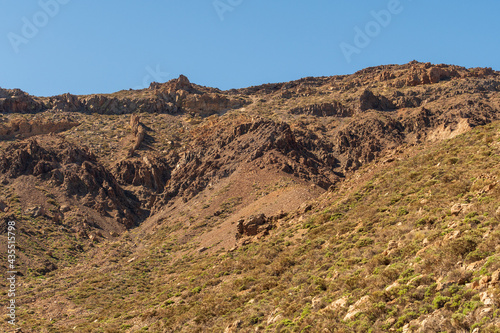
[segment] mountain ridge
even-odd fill
[[[25,287],[19,299],[26,311],[19,315],[33,328],[22,327],[28,332],[98,331],[227,331],[343,331],[412,331],[415,325],[435,332],[441,324],[456,331],[494,327],[498,310],[496,274],[497,197],[498,122],[500,118],[500,75],[490,68],[468,68],[413,62],[407,64],[370,67],[350,75],[313,78],[224,91],[193,84],[184,76],[140,90],[101,95],[34,97],[19,90],[0,90],[0,205],[2,222],[13,218],[22,226],[19,232],[19,267]],[[438,262],[457,274],[452,277],[421,264],[422,259]],[[106,305],[106,296],[131,313],[126,315]],[[139,298],[140,307],[134,307],[128,295]],[[464,263],[481,265],[477,270],[467,268]],[[462,261],[460,268],[453,266],[451,260]],[[423,254],[426,247],[439,254]],[[150,280],[160,293],[146,286]],[[214,274],[204,276],[202,266]],[[280,304],[274,294],[287,301]],[[301,299],[294,302],[286,293]],[[331,321],[319,320],[322,313]],[[483,278],[493,282],[479,285]],[[218,306],[214,294],[223,301]]]

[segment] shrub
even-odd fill
[[[436,295],[432,302],[435,309],[437,309],[442,308],[445,304],[451,300],[451,298],[449,297],[443,296],[439,293]]]

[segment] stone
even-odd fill
[[[6,203],[4,201],[0,200],[0,212],[6,212],[8,211],[8,207]]]
[[[398,247],[398,243],[396,241],[392,240],[388,242],[387,250],[389,250],[394,249]]]
[[[490,283],[494,285],[498,284],[500,281],[500,269],[496,271],[492,274]]]
[[[359,98],[359,111],[365,111],[371,109],[384,111],[382,110],[388,110],[395,109],[394,104],[390,100],[385,97],[380,95],[375,95],[371,90],[365,89]]]
[[[267,324],[267,325],[271,325],[284,319],[283,315],[281,314],[280,313],[281,309],[277,308],[271,312],[268,317]]]
[[[239,332],[241,327],[242,327],[243,322],[240,320],[235,320],[231,325],[227,326],[225,330],[224,329],[224,333],[235,333]]]
[[[392,317],[388,318],[385,322],[385,323],[387,326],[391,326],[396,322],[396,318]]]
[[[42,216],[46,213],[45,212],[44,208],[39,206],[34,206],[36,207],[32,207],[26,210],[26,213],[30,215],[30,216],[34,218]]]
[[[488,276],[483,276],[479,281],[479,288],[484,289],[482,288],[487,288],[489,280],[490,280],[490,277]]]
[[[460,204],[456,204],[451,207],[451,214],[454,215],[458,215],[462,210],[462,205]]]
[[[130,228],[135,225],[134,221],[138,219],[137,213],[140,209],[138,200],[127,194],[120,186],[113,175],[99,162],[94,154],[86,148],[81,148],[59,136],[43,137],[35,137],[22,141],[12,143],[0,152],[0,173],[12,178],[28,175],[32,175],[40,181],[49,182],[51,186],[56,187],[62,196],[73,198],[83,205],[93,209],[103,216],[116,216],[116,220]],[[44,215],[42,207],[30,208],[30,215],[34,217]],[[54,221],[62,221],[62,216],[57,213],[53,215]]]
[[[396,281],[384,289],[387,291],[393,290],[392,289],[397,287],[401,285],[398,283],[400,282]]]
[[[480,301],[486,306],[490,306],[494,305],[494,299],[493,301],[494,296],[486,291],[480,293]]]
[[[449,312],[445,309],[438,309],[431,313],[411,321],[407,324],[408,326],[408,332],[416,332],[420,333],[433,332],[466,332],[464,331],[457,331],[453,325],[451,319]],[[413,327],[417,330],[412,330]]]
[[[369,301],[369,296],[364,296],[355,303],[349,307],[348,311],[343,320],[345,321],[350,320],[356,316],[356,315],[362,311],[362,307]]]
[[[327,308],[327,309],[332,310],[337,310],[341,308],[345,307],[348,301],[348,297],[345,296],[339,299],[338,299],[330,304]]]
[[[306,106],[293,108],[289,110],[289,113],[298,115],[302,114],[307,115],[312,115],[320,117],[336,116],[339,117],[350,117],[355,113],[352,109],[345,106],[339,102],[335,101],[331,103],[311,104]]]
[[[243,236],[252,236],[256,235],[262,231],[267,230],[270,226],[265,215],[263,214],[259,214],[257,215],[253,215],[249,216],[246,220],[242,219],[239,220],[237,226],[237,231],[239,235]]]
[[[311,302],[311,305],[314,310],[319,310],[325,306],[324,303],[323,298],[319,296],[315,297],[314,297]]]

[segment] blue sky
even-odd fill
[[[69,92],[74,94],[107,93],[130,88],[141,88],[153,81],[166,81],[184,73],[194,83],[226,89],[293,80],[308,76],[325,76],[352,73],[363,68],[382,64],[405,63],[414,60],[454,64],[470,67],[490,67],[500,71],[500,19],[500,1],[486,1],[374,0],[347,1],[325,0],[165,0],[136,1],[128,0],[58,0],[22,1],[0,0],[0,87],[22,89],[34,95],[47,96]]]

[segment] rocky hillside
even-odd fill
[[[141,332],[359,331],[494,331],[499,304],[498,289],[498,170],[500,103],[500,75],[491,69],[412,62],[404,65],[391,65],[368,68],[348,76],[322,77],[225,91],[195,85],[183,76],[165,83],[153,83],[148,89],[123,91],[108,95],[35,97],[18,90],[0,89],[0,221],[17,220],[18,229],[18,268],[23,287],[18,300],[22,332]],[[6,234],[2,231],[0,249],[2,264],[6,269]]]

